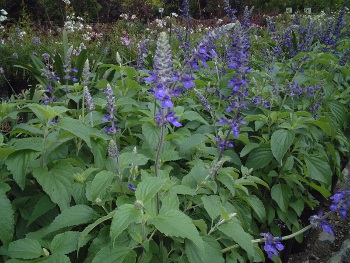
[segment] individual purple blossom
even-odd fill
[[[131,184],[128,184],[128,189],[130,189],[132,191],[136,191],[136,187]]]
[[[282,240],[281,238],[277,238],[275,237],[270,233],[262,233],[259,235],[263,236],[262,242],[263,241],[265,242],[264,249],[264,250],[267,254],[269,259],[273,259],[273,255],[278,255],[279,251],[281,251],[285,248],[284,247],[281,242]]]
[[[178,122],[178,117],[176,116],[174,111],[168,110],[168,111],[165,116],[164,114],[164,110],[162,109],[163,110],[159,110],[157,114],[155,116],[155,121],[158,126],[164,126],[169,123],[170,123],[176,127],[180,127],[182,126],[181,123]]]
[[[41,43],[41,41],[39,37],[32,37],[31,42],[36,45],[42,44]]]
[[[334,233],[332,229],[333,226],[329,225],[329,223],[321,217],[323,217],[323,212],[319,212],[319,214],[318,215],[314,215],[309,218],[310,222],[310,223],[314,228],[321,227],[322,227],[323,231],[326,232],[327,232],[334,236]]]
[[[223,151],[227,149],[228,148],[232,148],[233,146],[233,145],[232,141],[223,139],[220,135],[216,137],[213,138],[218,142],[219,150],[219,151]]]

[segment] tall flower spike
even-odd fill
[[[95,105],[92,98],[87,86],[85,86],[84,89],[84,95],[85,99],[86,107],[89,112],[93,111],[95,109]]]
[[[83,79],[82,83],[83,85],[87,85],[89,81],[90,74],[90,70],[89,61],[87,58],[86,61],[85,61],[83,70],[82,75],[82,81]]]
[[[109,126],[105,126],[104,132],[112,135],[117,133],[117,130],[115,125],[115,121],[116,119],[114,115],[115,107],[115,99],[112,88],[111,88],[110,84],[107,84],[107,88],[106,88],[105,92],[107,95],[106,97],[107,103],[106,107],[107,113],[103,119],[101,120],[105,122],[109,121],[112,124]]]

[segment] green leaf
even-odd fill
[[[200,114],[194,111],[186,111],[181,115],[181,119],[184,119],[192,121],[197,121],[202,123],[206,125],[209,125],[207,121],[204,119],[203,118]]]
[[[298,216],[302,216],[301,215],[304,210],[304,203],[303,199],[299,198],[301,199],[296,199],[298,200],[294,202],[290,202],[290,204],[289,204],[294,210]]]
[[[91,208],[89,206],[83,205],[76,205],[64,210],[62,213],[57,216],[49,226],[46,231],[46,233],[50,233],[59,230],[63,228],[75,226],[85,224],[89,222],[98,218],[98,214]]]
[[[26,239],[22,239],[14,241],[9,244],[8,253],[11,258],[28,259],[35,259],[41,257],[43,254],[43,250],[39,242],[36,240],[25,238]]]
[[[340,125],[344,127],[344,123],[345,125],[347,122],[348,115],[344,106],[344,105],[337,101],[329,101],[328,104],[329,107],[332,113],[332,114]]]
[[[90,135],[93,132],[91,128],[86,126],[80,121],[69,117],[64,117],[59,121],[58,126],[67,131],[73,134],[78,138],[80,138],[87,144],[89,148],[91,148]]]
[[[1,240],[3,244],[7,245],[12,239],[13,238],[15,221],[14,218],[14,212],[10,201],[7,197],[5,193],[0,188],[0,240]]]
[[[142,219],[142,215],[141,211],[137,209],[134,205],[129,204],[125,204],[116,209],[116,210],[113,217],[110,230],[110,235],[112,240],[114,240],[131,224],[135,222],[139,223]]]
[[[162,208],[160,212],[152,221],[153,225],[162,233],[166,235],[166,236],[187,238],[195,243],[199,250],[204,254],[204,248],[203,241],[199,234],[190,217],[189,217],[182,212],[174,209],[170,210],[166,210],[164,213]]]
[[[136,199],[141,201],[144,203],[153,198],[160,189],[161,189],[165,182],[164,179],[163,179],[156,177],[150,177],[143,179],[137,186],[137,188],[135,192]]]
[[[225,261],[222,254],[221,249],[222,249],[219,243],[214,237],[210,236],[203,236],[204,246],[204,247],[206,254],[206,262],[219,263],[224,263]]]
[[[221,204],[220,197],[216,195],[212,195],[210,196],[204,196],[201,198],[205,209],[208,213],[212,220],[215,220],[221,213]]]
[[[95,167],[103,167],[103,166],[105,162],[107,152],[108,144],[105,140],[98,138],[92,138],[90,139],[91,145],[91,150],[94,156]]]
[[[56,169],[54,168],[48,171],[44,168],[37,168],[33,170],[33,176],[41,186],[46,193],[50,196],[51,200],[59,206],[61,210],[67,209],[70,205],[71,197],[70,190],[71,192],[71,184],[73,183],[73,179],[69,180],[64,174],[64,169]],[[67,165],[68,168],[71,165]]]
[[[20,187],[23,191],[24,190],[27,171],[29,166],[40,154],[39,152],[31,150],[21,150],[15,152],[8,156],[5,162],[5,163],[7,167],[11,172],[15,181]]]
[[[60,254],[65,255],[63,254],[68,254],[78,249],[78,239],[80,235],[80,232],[76,231],[68,231],[63,233],[62,233],[55,236],[52,241],[50,247],[52,254]]]
[[[307,173],[310,177],[311,178],[317,181],[329,184],[331,183],[332,173],[328,160],[322,155],[320,154],[314,154],[310,155],[304,156],[307,169]]]
[[[131,248],[119,246],[117,247],[112,247],[108,246],[101,249],[92,260],[92,263],[122,263],[120,262],[127,263],[136,262],[136,254]],[[128,257],[128,255],[131,255],[131,258]],[[135,260],[132,260],[134,256]],[[126,259],[129,258],[128,260]]]
[[[245,232],[241,225],[240,225],[238,220],[234,218],[232,218],[232,219],[224,224],[220,225],[218,228],[220,231],[226,235],[231,238],[247,252],[249,256],[254,256],[255,251],[254,253],[253,243],[250,241],[253,240],[252,236]]]
[[[52,202],[50,198],[45,194],[44,193],[40,199],[39,199],[32,212],[28,220],[27,226],[28,226],[41,216],[43,215],[47,212],[52,209],[56,206],[56,204]]]
[[[54,255],[49,255],[51,256],[45,258],[45,259],[38,261],[38,262],[42,263],[40,262],[49,263],[71,263],[71,261],[68,256],[60,254],[52,254]],[[36,260],[35,262],[37,262]]]
[[[135,165],[144,165],[148,162],[149,158],[142,154],[138,154],[130,152],[123,152],[125,153],[121,153],[118,158],[119,164],[121,168],[123,167],[127,167],[127,166],[132,164]]]
[[[203,143],[203,142],[207,140],[207,138],[205,135],[201,134],[194,134],[186,139],[182,142],[179,148],[180,153],[183,154],[187,152],[190,149],[198,145]]]
[[[281,164],[282,159],[285,154],[293,143],[295,136],[291,131],[282,129],[274,132],[273,133],[271,137],[271,150],[273,155],[280,164]]]
[[[187,258],[189,263],[204,263],[208,262],[206,256],[206,254],[197,247],[195,243],[190,240],[186,240],[185,243],[185,250]]]
[[[147,122],[142,125],[142,133],[145,137],[147,142],[149,143],[151,151],[152,150],[156,150],[158,145],[158,143],[160,136],[160,128],[157,126],[152,124],[152,123]]]
[[[249,153],[254,149],[259,147],[259,144],[257,143],[251,143],[246,145],[245,145],[241,151],[240,153],[240,157],[243,157]]]
[[[289,204],[289,200],[292,195],[292,192],[291,187],[285,184],[275,184],[271,189],[271,196],[273,200],[275,200],[279,207],[283,212],[287,212]]]
[[[273,158],[273,155],[271,149],[269,145],[262,145],[258,148],[256,148],[251,151],[248,156],[245,166],[248,168],[252,168],[257,169],[266,167],[270,163]]]
[[[191,195],[192,196],[196,195],[196,194],[195,190],[189,187],[182,185],[177,185],[173,187],[168,191],[175,194],[187,195]]]
[[[36,116],[42,121],[45,122],[52,119],[57,116],[60,116],[60,114],[66,112],[68,109],[66,107],[60,106],[54,106],[37,104],[28,104],[27,107],[31,109]]]
[[[111,184],[115,176],[115,174],[111,172],[107,171],[102,171],[95,175],[95,176],[91,184],[91,196],[93,201],[96,200],[97,197],[102,196],[109,187],[111,187]]]
[[[260,222],[264,222],[266,218],[266,211],[263,203],[257,196],[253,195],[248,195],[250,196],[245,196],[241,198],[244,199],[254,211],[257,215],[260,221]]]

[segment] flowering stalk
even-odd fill
[[[313,228],[322,227],[323,231],[328,232],[333,235],[334,235],[330,225],[325,221],[329,216],[338,211],[342,217],[346,216],[346,211],[348,209],[350,208],[350,191],[339,191],[330,198],[334,201],[330,207],[330,211],[323,215],[322,213],[310,217],[310,224],[307,226],[292,234],[280,237],[274,237],[268,233],[263,233],[264,238],[254,239],[250,241],[253,243],[260,243],[267,242],[270,244],[287,240],[294,238],[299,235]],[[221,250],[222,253],[226,253],[232,250],[241,247],[237,244],[236,244]],[[345,212],[342,212],[342,208],[346,209]],[[277,248],[278,251],[282,250]],[[264,250],[268,253],[269,251]],[[270,247],[267,249],[270,250]],[[277,245],[281,248],[278,244]]]

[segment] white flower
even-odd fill
[[[63,0],[63,1],[66,5],[70,5],[72,3],[68,0]]]
[[[174,17],[178,17],[178,14],[176,13],[171,13],[171,16]]]
[[[0,12],[2,15],[6,16],[9,14],[3,9],[1,9]]]

